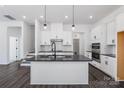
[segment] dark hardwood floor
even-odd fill
[[[124,87],[124,83],[122,82],[115,82],[112,78],[108,76],[104,73],[94,67],[90,65],[89,66],[89,85],[30,85],[30,67],[20,67],[19,62],[14,62],[14,63],[7,65],[0,65],[0,88],[96,88],[94,87],[99,88],[111,88],[116,87],[114,88]]]

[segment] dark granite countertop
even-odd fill
[[[59,61],[62,62],[60,61],[65,62],[71,62],[74,61],[72,62],[78,61],[85,62],[92,61],[92,59],[89,59],[89,58],[82,55],[75,55],[77,56],[71,55],[63,57],[57,56],[56,60],[53,56],[49,57],[51,56],[45,56],[37,55],[39,56],[35,56],[31,58],[27,58],[23,60],[30,61],[40,61],[38,62],[42,61],[51,62],[55,61]]]
[[[73,53],[73,51],[57,51],[55,52],[62,53]],[[54,51],[39,51],[39,53],[52,53]],[[35,53],[33,50],[32,52],[28,52],[31,53]]]
[[[115,54],[100,54],[102,55],[115,58],[116,57]]]

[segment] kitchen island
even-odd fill
[[[62,85],[79,84],[88,84],[89,79],[87,78],[89,78],[88,73],[89,75],[89,62],[93,61],[92,60],[82,55],[72,56],[73,55],[67,56],[60,56],[60,55],[55,58],[54,57],[50,55],[46,56],[42,56],[38,55],[39,56],[35,56],[32,58],[26,59],[26,60],[31,62],[31,70],[30,74],[31,72],[30,78],[31,76],[30,82],[31,84],[38,85],[42,85],[46,84],[45,85],[49,84],[52,85],[56,85],[60,84]]]

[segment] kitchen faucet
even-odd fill
[[[56,44],[54,40],[52,41],[51,42],[51,49],[53,53],[54,51],[53,57],[54,55],[55,60],[56,58]]]

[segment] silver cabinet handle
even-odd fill
[[[112,43],[115,43],[115,40],[112,40]]]

